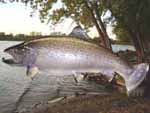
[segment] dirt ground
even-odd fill
[[[121,93],[117,86],[117,90],[104,94],[96,94],[82,95],[70,97],[68,97],[60,101],[58,101],[53,103],[47,102],[49,103],[35,105],[30,111],[20,112],[23,113],[150,113],[150,96],[149,97],[150,93],[150,76],[147,77],[149,78],[145,80],[142,84],[144,84],[144,86],[148,86],[145,90],[147,95],[148,97],[128,97],[125,93]],[[98,81],[93,78],[91,78],[95,81]],[[95,78],[97,79],[97,77]],[[120,90],[120,86],[119,88]],[[114,90],[114,87],[113,88]]]
[[[33,111],[24,112],[27,113],[150,113],[150,98],[137,97],[137,98],[130,97],[130,98],[124,95],[116,93],[111,93],[113,94],[99,95],[90,95],[74,97],[69,99],[65,99],[62,101],[58,102],[54,104],[40,104],[36,106],[31,110]]]

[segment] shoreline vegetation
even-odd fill
[[[14,36],[15,35],[11,34],[6,35],[6,34],[2,32],[2,34],[0,31],[0,41],[26,41],[34,39],[42,38],[51,37],[57,37],[55,36],[59,37],[64,36],[69,36],[64,34],[59,34],[45,35],[32,35],[18,34]],[[131,43],[129,42],[122,41],[110,39],[111,43],[111,44],[126,45],[131,45]],[[99,37],[94,37],[96,38],[90,39],[87,41],[92,42],[99,45],[100,43],[101,42]]]

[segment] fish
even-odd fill
[[[124,79],[126,88],[127,90],[127,94],[130,94],[133,90],[139,86],[144,79],[149,69],[149,64],[147,63],[142,63],[134,66],[130,64],[126,61],[121,58],[108,49],[102,46],[99,46],[95,44],[75,38],[69,36],[65,36],[59,37],[54,37],[44,38],[29,40],[31,41],[26,41],[22,43],[6,48],[4,51],[12,56],[11,62],[18,64],[27,68],[26,72],[28,76],[33,77],[40,71],[44,71],[47,70],[51,74],[61,74],[65,75],[69,74],[90,73],[97,73],[99,72],[105,75],[108,79],[108,81],[111,81],[116,73],[118,74]],[[10,63],[5,61],[7,61],[8,60],[3,58],[4,62],[6,63]]]

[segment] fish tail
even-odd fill
[[[132,72],[129,76],[129,78],[125,80],[126,87],[127,91],[127,93],[129,96],[131,92],[140,85],[145,78],[147,74],[147,73],[149,70],[149,64],[147,63],[142,63],[134,66],[134,70]]]

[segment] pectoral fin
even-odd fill
[[[35,67],[30,67],[28,66],[27,68],[26,75],[32,78],[31,79],[35,78],[34,77],[39,71],[38,67],[33,66]]]

